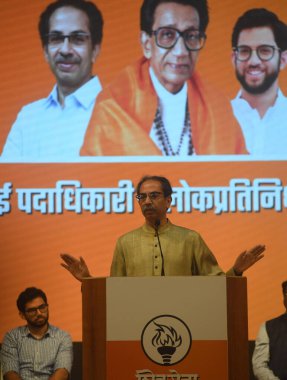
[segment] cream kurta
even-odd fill
[[[169,223],[159,228],[159,236],[164,258],[164,271],[166,276],[216,275],[226,275],[219,266],[216,259],[203,240],[197,232]],[[115,250],[111,270],[111,276],[160,276],[162,267],[161,255],[155,230],[147,224],[122,236],[118,239]],[[232,268],[227,274],[234,276],[234,272]]]

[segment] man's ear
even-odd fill
[[[287,63],[287,50],[285,50],[281,52],[280,65],[280,70],[282,70],[286,67]]]
[[[236,55],[234,51],[233,50],[231,56],[231,61],[234,68],[236,65]]]
[[[167,203],[167,210],[170,208],[172,200],[172,198],[173,197],[170,196],[166,197]]]
[[[98,44],[93,47],[92,57],[92,61],[94,64],[100,52],[101,46],[102,45]]]
[[[23,319],[26,320],[26,319],[25,315],[21,312],[19,312],[19,316]]]
[[[150,59],[152,55],[151,50],[151,36],[149,36],[146,32],[142,31],[141,34],[141,43],[143,51],[145,58]]]
[[[43,49],[44,57],[47,63],[49,61],[48,58],[47,45],[46,46],[45,45]]]

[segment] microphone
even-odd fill
[[[162,250],[160,241],[158,231],[158,229],[160,225],[160,221],[158,218],[155,222],[155,231],[157,238],[160,250],[161,257],[162,261],[162,265],[161,276],[165,276],[164,263],[164,258]]]

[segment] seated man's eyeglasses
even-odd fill
[[[276,50],[281,51],[280,49],[274,46],[268,45],[259,45],[257,48],[253,49],[249,46],[242,45],[240,46],[234,47],[233,50],[235,52],[236,58],[240,61],[244,62],[249,60],[251,57],[253,51],[255,51],[257,55],[258,58],[262,61],[268,61],[272,59],[274,55]]]
[[[29,308],[25,310],[25,313],[31,316],[35,316],[36,315],[38,310],[42,313],[45,313],[46,312],[48,308],[48,304],[42,304],[37,307],[33,308]]]
[[[52,47],[57,47],[63,44],[66,38],[67,39],[72,46],[83,46],[90,37],[90,34],[83,32],[76,32],[66,35],[57,32],[53,32],[46,35],[48,45]]]
[[[155,192],[145,193],[140,193],[136,195],[136,199],[140,202],[145,201],[148,196],[150,200],[155,200],[160,197],[160,196],[164,194],[162,192],[158,192],[154,191]]]
[[[188,51],[197,51],[201,49],[204,45],[206,38],[205,33],[198,30],[188,29],[182,32],[174,28],[170,27],[161,27],[156,30],[151,32],[151,34],[155,35],[155,39],[157,46],[166,49],[170,49],[174,47],[178,41],[179,37],[183,38],[185,46]]]

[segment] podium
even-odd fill
[[[249,371],[247,305],[247,285],[246,278],[215,276],[195,276],[193,277],[118,277],[85,279],[82,286],[83,304],[83,380],[213,380],[249,380]]]

